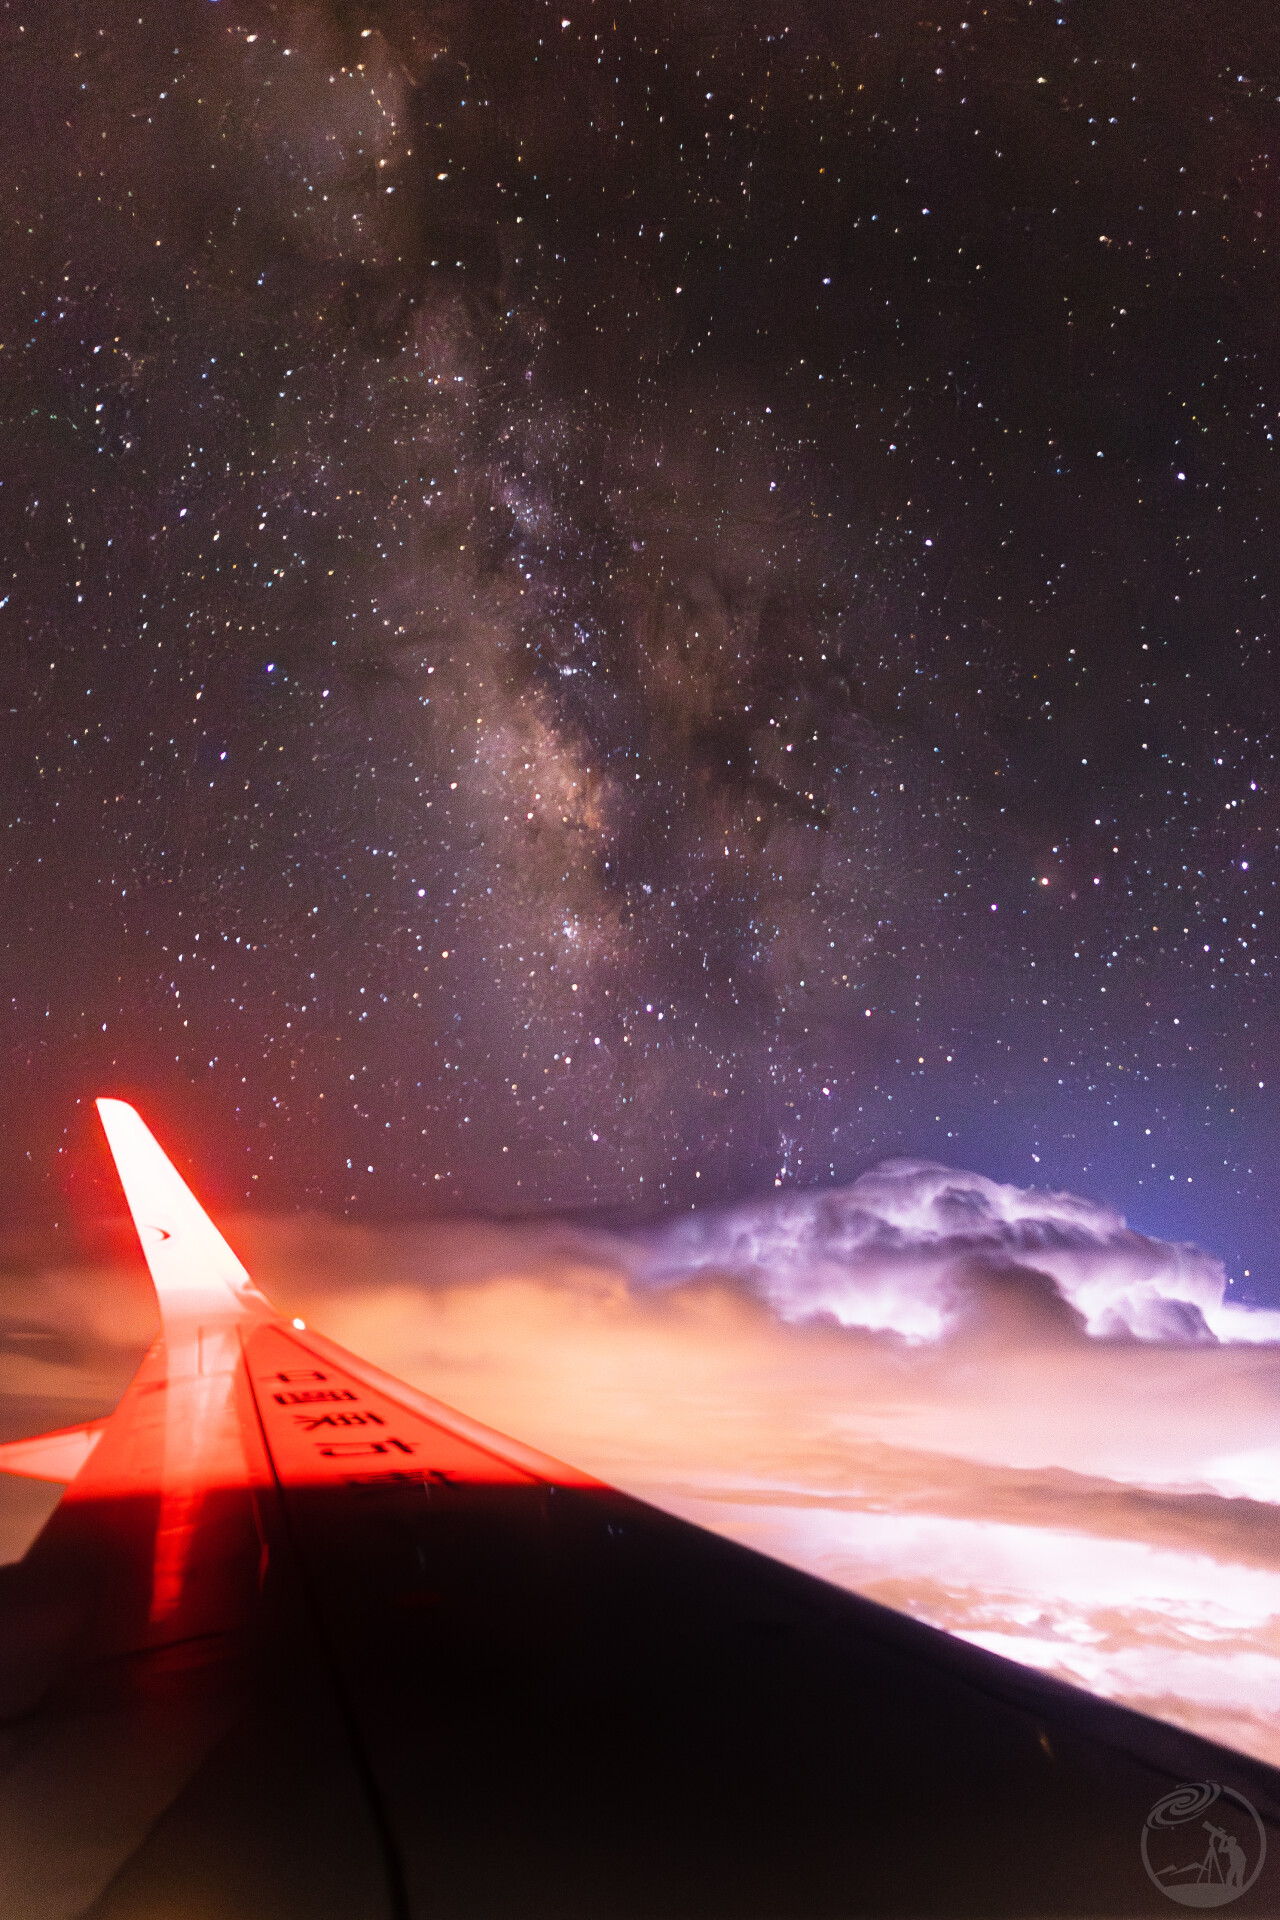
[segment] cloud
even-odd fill
[[[1250,1336],[1238,1313],[1222,1310],[1227,1281],[1221,1261],[1194,1246],[1157,1240],[1133,1230],[1114,1210],[1070,1194],[1019,1188],[945,1166],[903,1159],[876,1167],[849,1186],[699,1216],[656,1234],[641,1276],[657,1283],[677,1281],[694,1272],[721,1271],[749,1283],[785,1321],[831,1316],[842,1326],[894,1332],[911,1342],[938,1340],[986,1314],[1008,1315],[1013,1298],[1065,1328],[1078,1323],[1091,1336],[1180,1344]],[[1054,1295],[1071,1312],[1054,1314]]]
[[[1212,1256],[1135,1233],[1115,1213],[1071,1196],[1028,1193],[936,1167],[892,1163],[842,1191],[777,1198],[631,1235],[546,1223],[357,1227],[321,1218],[242,1218],[228,1235],[278,1306],[472,1415],[688,1517],[971,1639],[1279,1762],[1273,1703],[1280,1695],[1280,1455],[1273,1439],[1280,1361],[1270,1317],[1222,1306],[1222,1270]],[[37,1259],[8,1274],[0,1307],[0,1390],[92,1402],[128,1371],[122,1326],[135,1356],[149,1329],[133,1273],[42,1267]],[[49,1332],[39,1360],[6,1350],[7,1327]]]

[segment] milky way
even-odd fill
[[[906,1153],[1107,1197],[1146,1230],[1222,1249],[1238,1287],[1267,1295],[1276,1127],[1275,439],[1280,433],[1276,27],[1268,7],[1009,5],[908,12],[886,6],[253,4],[78,7],[45,0],[3,14],[6,281],[0,295],[0,775],[4,1045],[0,1138],[14,1211],[45,1219],[103,1177],[84,1109],[94,1091],[130,1092],[204,1155],[213,1196],[372,1215],[602,1207],[624,1215],[852,1178],[885,1154]]]

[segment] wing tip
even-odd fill
[[[94,1100],[95,1109],[114,1156],[117,1141],[124,1132],[137,1131],[146,1134],[150,1132],[137,1109],[129,1102],[113,1096],[97,1096]]]
[[[136,1109],[128,1102],[103,1095],[94,1100],[160,1302],[185,1300],[205,1285],[219,1297],[223,1290],[240,1303],[263,1301],[245,1268]]]

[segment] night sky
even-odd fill
[[[1276,608],[1280,585],[1280,28],[1270,4],[1062,4],[456,4],[4,3],[0,147],[5,272],[0,295],[0,1142],[8,1216],[43,1223],[90,1211],[110,1185],[88,1106],[100,1091],[134,1099],[215,1203],[377,1218],[599,1209],[611,1220],[851,1180],[885,1156],[909,1155],[1108,1201],[1144,1230],[1221,1252],[1244,1297],[1280,1298],[1274,1239],[1280,1134]]]

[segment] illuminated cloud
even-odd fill
[[[928,1163],[900,1159],[877,1167],[845,1189],[803,1193],[686,1221],[655,1236],[644,1276],[666,1282],[701,1270],[726,1273],[751,1284],[783,1320],[795,1321],[830,1316],[843,1326],[893,1332],[912,1342],[939,1339],[990,1308],[993,1281],[1045,1306],[1045,1275],[1090,1336],[1179,1344],[1250,1336],[1248,1317],[1222,1311],[1227,1281],[1220,1261],[1196,1247],[1155,1240],[1134,1230],[1112,1209],[1070,1194],[1024,1189]]]

